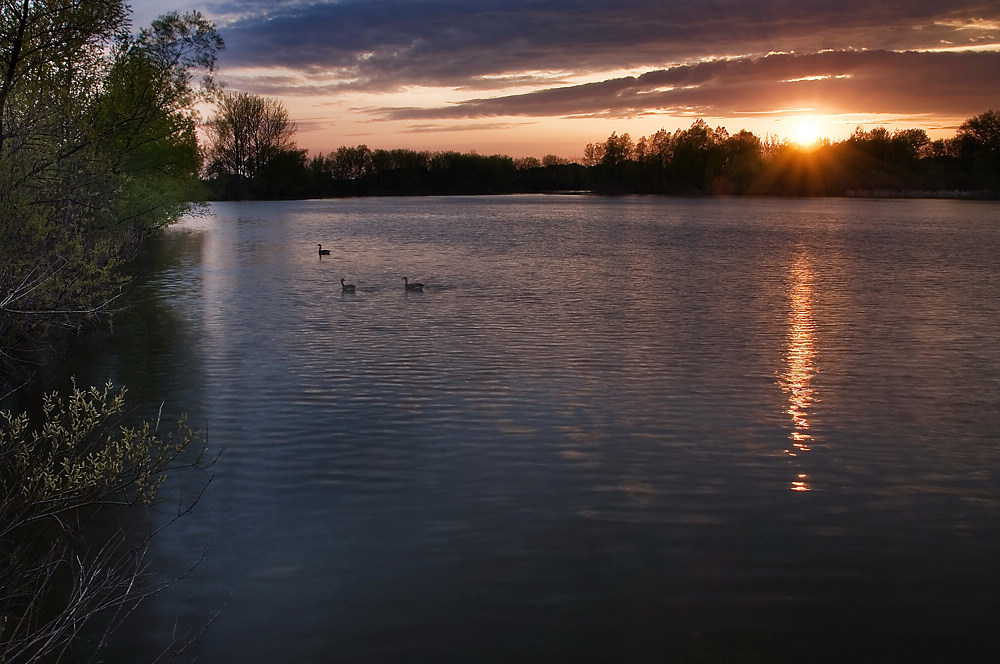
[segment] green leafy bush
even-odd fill
[[[95,541],[93,523],[99,516],[119,507],[153,503],[168,471],[190,470],[205,471],[213,461],[204,459],[205,443],[182,418],[173,432],[161,436],[157,421],[128,425],[125,389],[115,391],[110,383],[101,388],[81,389],[74,384],[66,397],[54,392],[43,397],[41,417],[36,421],[26,413],[0,412],[0,662],[33,662],[59,655],[94,615],[107,614],[106,628],[112,628],[143,595],[155,588],[143,562],[150,535],[135,538],[123,524],[115,525],[111,534]]]

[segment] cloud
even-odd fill
[[[448,125],[434,124],[412,125],[405,130],[408,133],[433,133],[435,134],[443,132],[474,132],[504,130],[509,129],[514,125],[504,123],[483,123],[479,124]]]
[[[901,50],[1000,43],[1000,6],[995,1],[959,0],[946,4],[936,0],[843,0],[837,3],[814,0],[637,0],[627,3],[598,0],[351,0],[280,3],[233,0],[208,6],[214,14],[226,17],[224,67],[286,67],[323,80],[324,89],[392,90],[408,86],[436,86],[487,89],[498,84],[495,77],[528,76],[524,72],[574,73],[662,67],[724,56],[759,57],[771,52],[814,53],[823,50]]]
[[[579,117],[584,116],[627,117],[653,113],[711,115],[757,114],[792,108],[809,109],[825,112],[907,113],[917,109],[925,113],[972,115],[997,105],[996,89],[1000,89],[1000,52],[932,52],[844,51],[804,55],[784,54],[683,65],[595,83],[549,89],[523,94],[476,99],[435,108],[385,108],[380,111],[386,119],[398,120],[479,118],[505,116]]]

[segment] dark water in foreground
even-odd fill
[[[197,510],[157,539],[154,567],[173,573],[207,555],[194,572],[143,606],[108,654],[109,661],[150,662],[171,637],[214,621],[186,654],[203,662],[377,662],[966,661],[999,645],[994,629],[1000,614],[1000,206],[949,201],[778,200],[686,200],[651,198],[505,197],[218,204],[215,218],[184,222],[153,246],[136,308],[112,334],[83,343],[71,368],[81,382],[113,379],[155,408],[188,413],[224,454]],[[404,293],[403,275],[427,283],[424,293]],[[342,276],[358,286],[353,296],[339,292]],[[329,258],[316,255],[317,241],[332,249]]]

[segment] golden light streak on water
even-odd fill
[[[816,399],[810,382],[815,374],[815,323],[813,313],[813,288],[814,276],[807,256],[801,253],[791,269],[790,309],[788,331],[788,344],[785,362],[785,371],[780,378],[782,388],[788,395],[788,406],[786,413],[791,416],[792,426],[790,437],[792,444],[786,453],[793,457],[811,451],[812,436],[810,432],[809,407]],[[791,489],[798,491],[811,491],[806,474],[801,474],[792,482]]]

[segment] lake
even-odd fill
[[[149,562],[165,576],[195,569],[141,606],[106,654],[105,662],[152,661],[174,636],[204,632],[182,655],[200,662],[504,662],[965,661],[1000,644],[995,628],[1000,602],[1000,206],[989,202],[826,199],[684,199],[649,197],[513,196],[216,203],[211,217],[185,219],[148,246],[132,306],[111,332],[81,339],[59,372],[86,382],[125,384],[144,413],[187,414],[222,456],[195,511],[157,536]],[[187,479],[169,484],[155,524],[201,487]],[[404,291],[403,277],[425,283],[423,292]],[[340,279],[356,284],[355,294],[342,293]]]

